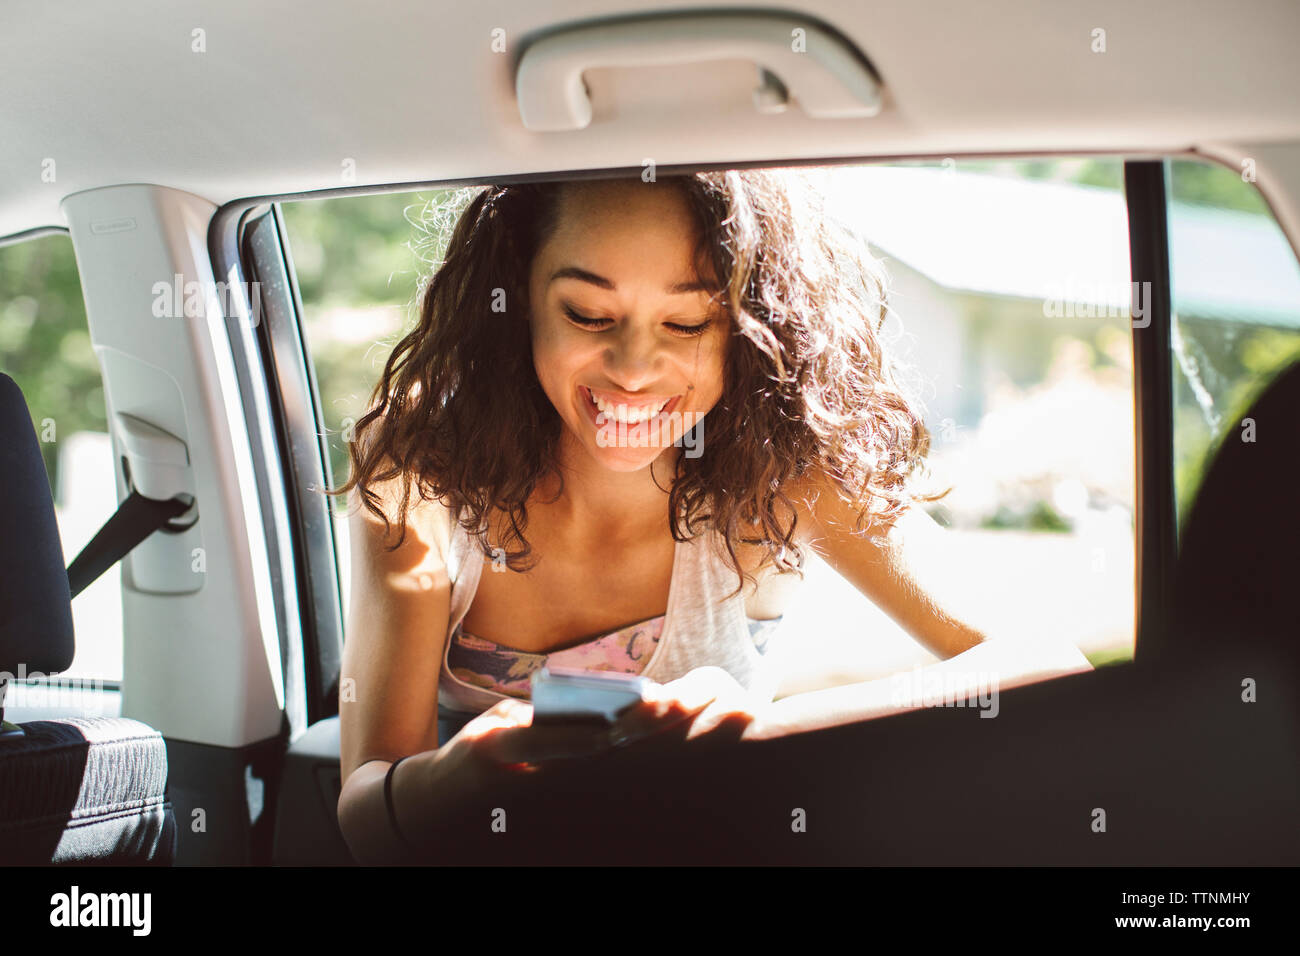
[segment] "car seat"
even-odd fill
[[[169,865],[174,861],[177,835],[174,814],[166,793],[167,753],[161,733],[138,721],[121,717],[75,717],[35,720],[19,724],[3,722],[6,691],[13,705],[12,682],[34,673],[57,674],[71,666],[75,648],[70,588],[51,494],[31,417],[21,391],[12,379],[0,373],[0,529],[0,749],[0,863],[36,865],[60,864]]]

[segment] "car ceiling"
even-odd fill
[[[722,163],[824,156],[956,156],[979,153],[1216,151],[1216,144],[1268,144],[1300,140],[1300,71],[1296,66],[1300,3],[1094,0],[1086,4],[999,0],[802,2],[797,10],[826,22],[857,44],[884,81],[885,109],[871,119],[812,120],[795,106],[780,115],[758,114],[749,99],[755,68],[739,62],[664,69],[602,70],[587,75],[596,114],[588,129],[565,133],[530,133],[521,123],[513,88],[514,64],[531,34],[561,24],[635,12],[701,9],[695,5],[598,2],[476,2],[287,0],[255,5],[146,0],[126,5],[10,0],[0,8],[0,57],[5,74],[0,115],[0,236],[64,223],[58,203],[72,193],[120,183],[154,183],[186,190],[219,204],[240,198],[346,187],[528,173],[685,162]],[[505,30],[506,52],[492,52],[492,30]],[[1093,30],[1105,29],[1106,52],[1093,53]],[[195,29],[204,30],[205,52],[191,52]],[[54,182],[42,174],[54,159]]]

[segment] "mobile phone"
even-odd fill
[[[553,723],[579,721],[613,723],[620,714],[643,699],[644,692],[650,683],[648,679],[637,675],[546,665],[531,676],[531,697],[534,723]]]

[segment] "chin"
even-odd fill
[[[613,447],[597,447],[590,448],[591,455],[604,467],[612,471],[623,473],[635,472],[648,468],[664,453],[665,449],[659,448],[642,449]]]

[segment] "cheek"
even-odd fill
[[[535,327],[532,333],[533,365],[539,381],[553,402],[559,401],[570,388],[575,378],[589,359],[581,347],[582,342],[575,342],[562,327],[558,329],[544,324],[539,328]]]
[[[712,338],[700,356],[693,379],[701,403],[711,407],[720,399],[724,391],[725,379],[726,350],[728,345],[728,339],[724,334]]]
[[[554,328],[544,320],[530,323],[530,332],[534,367],[540,381],[545,385],[554,381],[563,363],[564,353],[561,343],[561,337],[556,335]]]

